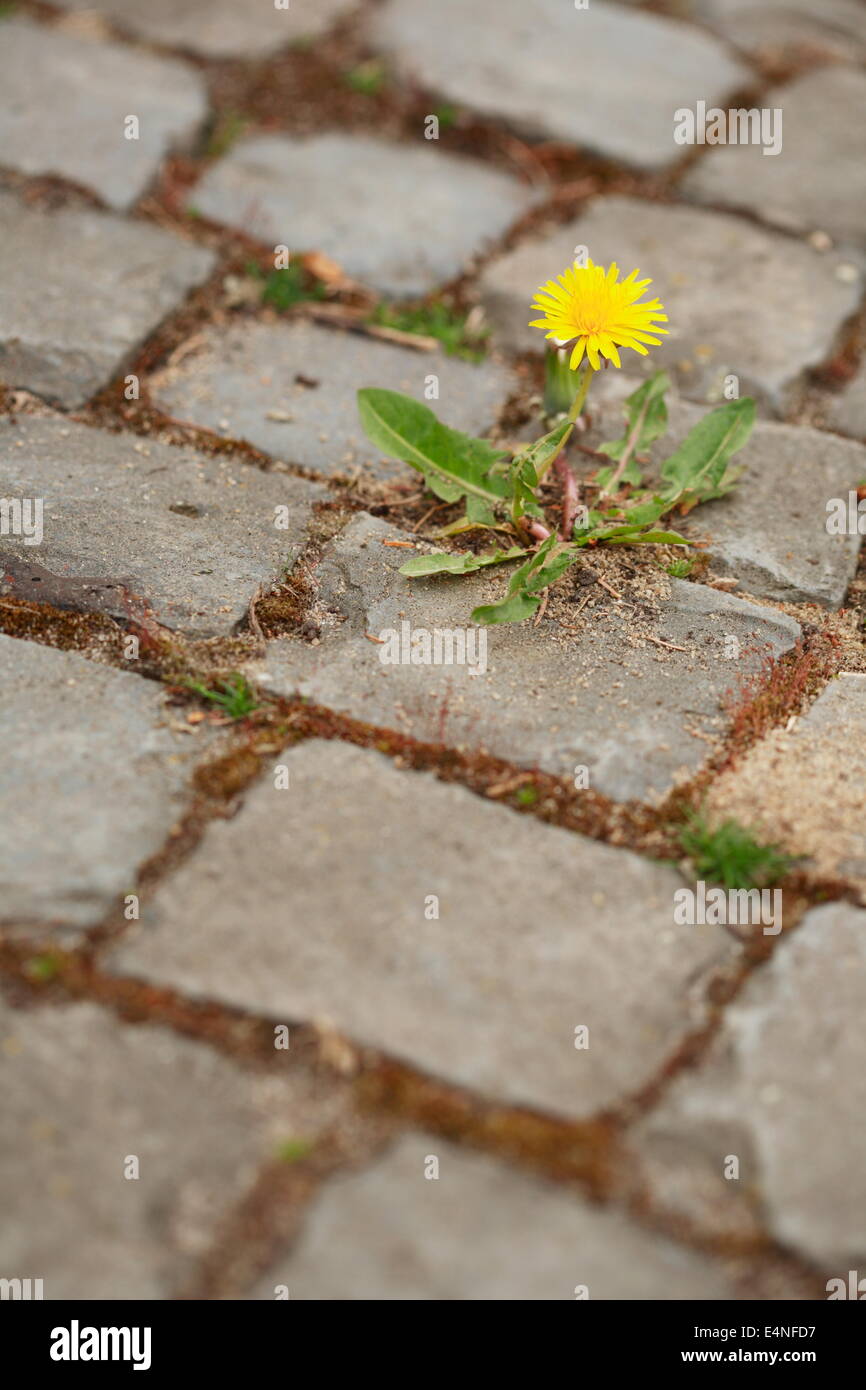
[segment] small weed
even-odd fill
[[[278,1147],[277,1152],[278,1159],[289,1164],[298,1162],[307,1157],[313,1148],[313,1144],[311,1140],[301,1138],[283,1141]]]
[[[384,63],[378,59],[370,59],[360,64],[343,75],[346,83],[352,90],[365,95],[376,95],[382,91],[387,79],[387,73]]]
[[[773,845],[763,845],[756,840],[752,832],[731,819],[712,829],[701,815],[693,815],[680,832],[680,844],[692,862],[698,877],[721,884],[726,888],[764,888],[772,886],[785,876],[796,861]]]
[[[218,683],[215,689],[208,688],[201,683],[192,681],[186,682],[187,687],[209,702],[218,706],[233,720],[241,719],[257,708],[258,704],[254,692],[245,678],[238,673],[234,673]]]
[[[440,128],[447,129],[455,125],[459,117],[459,109],[449,104],[444,104],[434,109],[434,113],[439,121]]]
[[[306,272],[302,265],[296,263],[280,269],[275,269],[265,274],[252,262],[247,268],[249,274],[262,283],[261,299],[263,304],[268,304],[280,311],[286,311],[296,304],[306,301],[319,301],[326,297],[325,287]]]
[[[373,312],[370,323],[408,333],[435,338],[440,342],[447,354],[476,362],[484,357],[484,342],[490,332],[488,328],[467,329],[467,315],[458,312],[441,302],[398,309],[381,302]]]
[[[50,954],[43,954],[29,959],[25,965],[25,970],[29,978],[39,983],[48,983],[55,979],[60,971],[60,961],[57,956]]]
[[[792,714],[799,713],[805,701],[818,691],[837,671],[840,662],[832,640],[828,639],[808,646],[801,640],[788,652],[779,657],[767,657],[758,670],[740,678],[737,690],[730,689],[723,698],[723,707],[730,720],[729,745],[741,754],[772,728],[782,726]]]
[[[248,118],[235,111],[226,111],[217,117],[210,135],[205,151],[206,157],[217,158],[225,155],[245,132],[249,124]]]
[[[680,579],[686,578],[693,570],[695,562],[692,560],[681,559],[673,562],[666,567],[666,573],[672,577]]]
[[[527,806],[533,805],[538,799],[538,792],[536,788],[532,786],[526,786],[519,789],[515,795],[515,799],[520,805]]]

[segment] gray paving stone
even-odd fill
[[[57,0],[62,8],[73,11],[95,11],[113,21],[126,32],[166,47],[176,47],[210,58],[265,57],[298,40],[316,37],[325,32],[340,17],[355,7],[356,0],[292,0],[286,9],[258,0],[185,0],[179,5],[176,0],[149,0],[145,7],[137,0]]]
[[[754,974],[739,998],[726,1012],[722,1031],[705,1062],[676,1082],[648,1124],[654,1140],[664,1137],[683,1170],[691,1170],[693,1183],[719,1177],[729,1154],[740,1158],[740,1178],[725,1185],[754,1189],[762,1201],[765,1220],[777,1239],[823,1268],[828,1275],[843,1278],[866,1257],[866,1132],[860,1120],[866,1100],[866,1061],[861,1023],[866,996],[866,912],[841,903],[813,909],[791,936],[782,938],[769,963]]]
[[[215,262],[212,253],[179,240],[152,225],[126,222],[100,213],[65,210],[51,214],[26,208],[11,196],[0,194],[0,278],[5,289],[0,300],[0,380],[12,388],[25,388],[69,408],[77,407],[118,373],[134,350],[210,271]]]
[[[337,742],[314,741],[281,755],[277,764],[289,769],[289,789],[281,790],[268,772],[232,821],[213,823],[196,853],[161,889],[142,921],[106,961],[109,970],[287,1019],[329,1018],[341,1031],[436,1074],[506,1100],[583,1115],[619,1100],[646,1081],[704,1010],[701,998],[710,971],[738,949],[727,934],[673,927],[673,894],[681,879],[670,868],[516,815],[429,775],[398,771],[382,755]],[[589,1027],[589,1048],[575,1047],[575,1028]],[[439,917],[428,920],[432,894],[438,899]]]
[[[866,13],[860,0],[825,0],[818,6],[811,0],[763,0],[756,6],[753,0],[686,0],[687,13],[749,55],[758,47],[776,52],[797,49],[823,53],[847,60],[866,57]]]
[[[733,460],[746,469],[735,489],[726,498],[701,506],[675,528],[692,538],[706,540],[715,573],[734,575],[748,594],[785,602],[812,602],[839,609],[856,571],[862,536],[829,534],[827,504],[832,498],[844,499],[866,476],[866,448],[817,430],[759,421],[746,447]],[[594,399],[602,402],[586,440],[592,445],[620,437],[625,427],[625,417],[612,401],[625,398],[640,382],[609,372],[598,383]],[[648,477],[653,478],[652,468],[668,457],[704,415],[706,409],[669,398],[669,431],[649,452]]]
[[[545,350],[542,331],[528,327],[531,301],[538,286],[573,262],[575,245],[586,245],[593,260],[607,264],[615,259],[624,275],[636,266],[654,282],[649,293],[660,296],[669,316],[670,335],[645,358],[625,353],[626,370],[648,373],[660,366],[671,368],[682,393],[700,400],[719,399],[726,375],[737,374],[742,394],[753,393],[778,414],[785,409],[805,371],[822,363],[833,351],[838,330],[859,305],[863,280],[848,258],[836,252],[822,253],[777,233],[765,231],[729,214],[611,197],[597,200],[582,217],[546,238],[528,242],[486,268],[479,282],[482,298],[501,344],[513,350]]]
[[[0,156],[2,163],[30,174],[54,174],[84,185],[117,210],[127,210],[151,183],[165,154],[191,141],[208,114],[204,83],[198,72],[174,59],[163,58],[114,43],[93,43],[52,28],[15,19],[3,22],[0,49],[0,83],[5,97],[0,117]],[[138,138],[126,136],[128,116],[138,117]]]
[[[854,377],[840,394],[831,398],[827,411],[827,422],[830,428],[836,429],[846,434],[866,440],[866,361],[864,361]],[[865,475],[859,482],[866,482]]]
[[[440,152],[419,135],[419,144],[397,144],[362,135],[330,133],[307,138],[262,135],[238,142],[224,159],[213,166],[189,195],[189,205],[210,220],[237,227],[267,244],[288,246],[291,252],[318,249],[335,259],[350,276],[390,295],[410,297],[423,294],[459,275],[470,258],[500,237],[533,200],[528,189],[509,176],[476,161]]]
[[[303,322],[276,324],[258,322],[234,325],[204,335],[198,351],[160,373],[150,384],[154,403],[175,417],[246,440],[279,459],[314,468],[327,475],[349,472],[361,466],[378,477],[407,476],[407,466],[381,459],[365,437],[359,421],[356,396],[358,388],[373,385],[407,393],[423,400],[430,375],[438,377],[439,400],[435,407],[453,428],[481,435],[493,425],[516,381],[508,369],[489,360],[476,366],[438,353],[424,353]],[[319,384],[314,389],[295,380],[298,374]]]
[[[0,1000],[0,1073],[3,1079],[4,1123],[0,1151],[0,1178],[6,1191],[15,1193],[0,1230],[0,1268],[5,1278],[42,1278],[44,1299],[167,1300],[177,1295],[210,1245],[224,1216],[249,1188],[262,1161],[272,1159],[286,1140],[301,1137],[311,1141],[336,1108],[321,1076],[312,1084],[294,1073],[290,1077],[242,1072],[212,1049],[151,1024],[124,1025],[88,1002],[16,1011]],[[139,1177],[128,1178],[130,1156],[138,1159]]]
[[[866,248],[866,182],[862,175],[862,132],[866,119],[866,72],[834,65],[807,73],[784,87],[772,90],[762,97],[763,106],[783,111],[782,148],[777,155],[766,155],[759,144],[714,146],[693,166],[683,181],[682,192],[702,202],[726,205],[752,212],[763,220],[797,232],[820,230],[848,245]]]
[[[133,891],[138,866],[163,845],[184,806],[186,784],[202,745],[198,736],[181,739],[167,727],[168,716],[160,686],[139,677],[89,662],[78,656],[0,635],[4,698],[0,710],[3,756],[0,760],[0,805],[4,832],[0,852],[0,921],[17,924],[51,922],[77,928],[92,926]]]
[[[713,738],[725,727],[718,703],[740,672],[752,669],[762,651],[787,651],[800,633],[792,619],[702,586],[658,576],[657,591],[636,589],[622,606],[596,588],[599,603],[575,620],[573,599],[589,592],[581,586],[538,628],[527,622],[486,629],[486,671],[473,673],[472,665],[384,665],[376,640],[385,632],[420,628],[464,631],[473,606],[503,596],[503,571],[451,579],[408,580],[396,573],[408,552],[381,543],[410,537],[383,522],[361,515],[330,544],[317,572],[324,638],[317,646],[291,638],[270,644],[265,662],[251,666],[250,673],[274,692],[301,694],[373,724],[396,728],[419,740],[487,751],[517,764],[572,777],[576,766],[586,766],[591,787],[615,799],[654,800],[704,760]],[[737,635],[743,649],[737,663],[725,658],[725,635]],[[663,649],[646,638],[645,631],[685,651]]]
[[[587,1205],[572,1193],[522,1176],[486,1157],[459,1149],[433,1136],[412,1136],[402,1139],[383,1160],[363,1173],[331,1182],[320,1195],[295,1249],[260,1280],[251,1297],[273,1299],[276,1285],[287,1285],[291,1300],[473,1301],[574,1300],[581,1284],[590,1299],[661,1300],[725,1300],[736,1297],[721,1268],[706,1258],[636,1228],[620,1213]],[[425,1178],[428,1157],[439,1159],[438,1178]]]
[[[814,704],[789,728],[774,730],[741,758],[734,769],[717,779],[708,792],[707,810],[714,820],[732,818],[754,826],[759,838],[780,845],[793,855],[803,857],[803,867],[829,879],[848,878],[866,904],[866,818],[863,813],[866,782],[866,675],[848,672],[831,681]]]
[[[160,623],[198,638],[229,633],[243,617],[258,585],[279,580],[302,546],[314,501],[326,495],[318,485],[281,474],[267,474],[254,467],[123,434],[108,433],[63,420],[24,417],[0,419],[0,453],[6,496],[43,500],[42,544],[29,546],[25,537],[4,536],[2,562],[7,580],[0,590],[69,608],[104,612],[121,619],[137,614],[143,600]],[[288,506],[286,529],[276,528],[277,507]]]
[[[659,169],[677,160],[683,151],[673,141],[673,111],[702,97],[712,105],[745,84],[751,74],[715,39],[698,29],[657,15],[641,14],[596,0],[584,11],[555,0],[536,0],[531,8],[519,0],[488,0],[468,6],[460,0],[440,0],[433,10],[421,0],[388,0],[372,24],[372,39],[378,48],[394,56],[400,69],[432,91],[494,118],[504,118],[529,134],[570,142],[641,168]]]

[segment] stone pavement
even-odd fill
[[[0,1230],[0,1279],[43,1278],[46,1298],[810,1300],[865,1260],[863,1126],[866,891],[866,393],[862,117],[866,93],[866,8],[857,0],[682,0],[678,4],[496,0],[294,0],[288,10],[252,2],[25,1],[0,18],[0,706],[0,1180],[17,1205]],[[665,365],[673,380],[666,451],[733,388],[759,401],[739,487],[681,522],[700,550],[691,572],[670,573],[675,550],[594,549],[533,622],[466,634],[466,614],[502,589],[498,577],[406,581],[399,565],[437,541],[441,512],[410,469],[378,454],[359,428],[355,391],[377,385],[430,401],[452,427],[516,444],[538,415],[542,339],[527,327],[531,294],[582,246],[652,277],[671,319],[664,346],[600,380],[572,460],[589,477],[641,373]],[[715,844],[732,822],[789,857],[750,920],[713,918],[705,892],[718,878],[681,839],[685,816],[697,811]],[[783,111],[782,145],[677,143],[673,112],[698,104]],[[467,643],[453,664],[413,662],[400,643],[419,630]]]

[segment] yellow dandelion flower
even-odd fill
[[[646,344],[661,345],[657,334],[667,334],[668,330],[657,325],[668,321],[659,299],[638,303],[641,293],[653,282],[649,279],[638,280],[639,271],[635,270],[620,283],[618,266],[613,262],[607,271],[589,260],[585,267],[573,266],[538,289],[532,307],[544,315],[529,325],[547,330],[545,335],[557,346],[572,347],[570,368],[577,369],[585,354],[591,367],[598,371],[602,356],[621,367],[618,347],[631,348],[642,355],[648,354]]]

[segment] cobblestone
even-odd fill
[[[0,380],[12,388],[25,388],[70,409],[81,405],[125,366],[135,350],[168,312],[181,304],[186,294],[205,279],[215,262],[210,252],[183,242],[154,226],[127,222],[100,213],[65,210],[50,214],[24,207],[17,199],[0,193],[0,274],[5,288],[0,310]]]
[[[400,772],[379,754],[332,742],[314,741],[279,757],[288,774],[289,789],[278,789],[276,774],[268,773],[232,821],[212,824],[201,848],[160,892],[140,926],[108,959],[111,971],[283,1019],[314,1018],[448,1079],[518,1103],[584,1115],[622,1099],[645,1081],[704,1015],[700,997],[712,968],[732,959],[735,947],[727,935],[673,927],[673,895],[680,877],[670,868],[525,819],[424,774]],[[589,1048],[578,1048],[575,1029],[588,1028]]]
[[[832,65],[804,75],[782,88],[771,90],[762,98],[763,106],[783,111],[782,146],[777,154],[768,156],[760,144],[742,144],[713,147],[687,174],[682,186],[684,192],[702,202],[739,208],[793,232],[826,232],[842,244],[866,250],[866,189],[862,175],[860,134],[866,121],[866,73]]]
[[[423,398],[434,375],[440,410],[451,426],[472,434],[483,434],[493,425],[516,380],[503,366],[489,361],[477,366],[442,355],[422,352],[301,322],[296,323],[239,325],[205,335],[196,353],[185,357],[179,367],[163,370],[151,383],[154,402],[173,416],[246,440],[275,457],[328,475],[352,473],[360,468],[377,477],[407,476],[407,466],[379,459],[364,435],[358,417],[356,391],[371,384]]]
[[[782,939],[770,962],[751,978],[739,999],[727,1011],[723,1030],[702,1067],[678,1080],[648,1125],[654,1143],[664,1137],[668,1151],[677,1153],[678,1186],[716,1181],[732,1157],[739,1159],[739,1176],[729,1182],[732,1206],[741,1187],[754,1190],[776,1238],[834,1276],[846,1278],[848,1269],[862,1262],[866,1244],[866,1225],[863,1220],[866,1159],[862,1129],[849,1123],[864,1101],[864,1055],[859,1024],[866,995],[866,913],[842,903],[814,908],[789,939]],[[815,1000],[833,1000],[833,1008],[815,1015]]]
[[[596,0],[585,11],[550,0],[536,0],[530,11],[521,0],[488,0],[468,6],[457,0],[440,0],[433,15],[422,0],[388,0],[373,25],[373,41],[395,59],[400,70],[434,92],[493,118],[502,117],[523,132],[572,143],[643,169],[658,169],[674,162],[682,153],[673,140],[673,111],[702,97],[712,105],[749,81],[749,71],[709,34],[659,15],[640,13]]]
[[[422,741],[487,751],[518,764],[570,777],[582,766],[592,787],[618,800],[658,798],[702,763],[725,724],[719,701],[735,681],[735,671],[750,671],[763,652],[779,653],[792,647],[800,629],[791,619],[711,589],[659,576],[659,587],[668,597],[640,591],[620,605],[594,582],[555,600],[554,617],[537,629],[527,622],[486,630],[486,661],[453,665],[383,664],[377,641],[385,632],[416,628],[463,631],[473,606],[494,600],[504,589],[502,574],[410,581],[395,573],[409,552],[383,544],[411,537],[386,523],[360,516],[331,543],[317,573],[324,622],[333,613],[320,646],[289,639],[273,642],[264,661],[250,670],[270,691],[287,694],[295,692],[375,725],[393,727]],[[575,619],[576,599],[595,594],[590,618]],[[725,636],[736,636],[742,650],[737,663],[725,658]]]
[[[170,716],[159,687],[136,676],[97,665],[78,656],[0,635],[0,662],[4,671],[4,696],[0,716],[4,754],[0,764],[0,813],[4,829],[0,862],[0,921],[7,923],[44,923],[80,929],[97,923],[111,908],[123,908],[125,895],[134,891],[138,866],[162,846],[185,805],[185,787],[201,748],[196,735],[182,739],[168,728]]]
[[[404,1138],[376,1167],[333,1184],[315,1206],[296,1249],[264,1276],[251,1297],[272,1300],[276,1286],[288,1287],[291,1300],[487,1300],[662,1299],[726,1300],[738,1296],[724,1274],[702,1257],[651,1237],[614,1212],[594,1209],[572,1195],[508,1171],[486,1157],[468,1153],[432,1136]],[[431,1158],[438,1162],[437,1177],[430,1179]]]
[[[261,58],[277,52],[288,45],[314,38],[325,32],[334,22],[355,7],[355,0],[294,0],[286,7],[264,4],[259,0],[188,0],[180,7],[175,0],[150,0],[146,7],[134,0],[58,0],[58,4],[71,12],[97,11],[131,34],[167,47],[175,47],[215,59]]]
[[[497,240],[532,203],[529,191],[511,177],[478,162],[437,151],[428,144],[395,144],[368,136],[325,134],[302,139],[269,134],[243,140],[209,171],[190,194],[189,205],[206,218],[240,229],[268,244],[287,246],[291,252],[317,249],[337,261],[350,276],[391,296],[420,296],[459,275],[470,258]]]
[[[0,1237],[0,1263],[5,1275],[41,1276],[45,1300],[170,1299],[179,1295],[217,1233],[220,1222],[253,1183],[261,1161],[274,1158],[282,1143],[301,1138],[311,1143],[337,1108],[321,1078],[315,1088],[297,1076],[245,1075],[211,1048],[150,1024],[124,1025],[90,1003],[60,1004],[50,1009],[14,1011],[0,999],[0,1060],[4,1089],[3,1139],[0,1148],[0,1182],[16,1195],[14,1220],[4,1221]]]
[[[42,499],[43,537],[40,545],[29,545],[25,537],[4,538],[5,585],[0,579],[0,591],[65,607],[106,613],[122,620],[148,611],[165,626],[199,637],[228,634],[245,615],[259,584],[278,581],[291,565],[305,538],[313,503],[326,495],[315,484],[222,458],[207,458],[195,451],[64,422],[63,418],[0,420],[0,450],[7,487],[14,496]]]
[[[0,114],[0,156],[2,163],[30,174],[57,174],[94,192],[111,208],[126,211],[148,187],[167,152],[190,143],[204,121],[207,109],[204,86],[198,74],[177,60],[131,50],[119,44],[97,44],[23,20],[3,20],[0,50],[0,87],[5,95]]]

